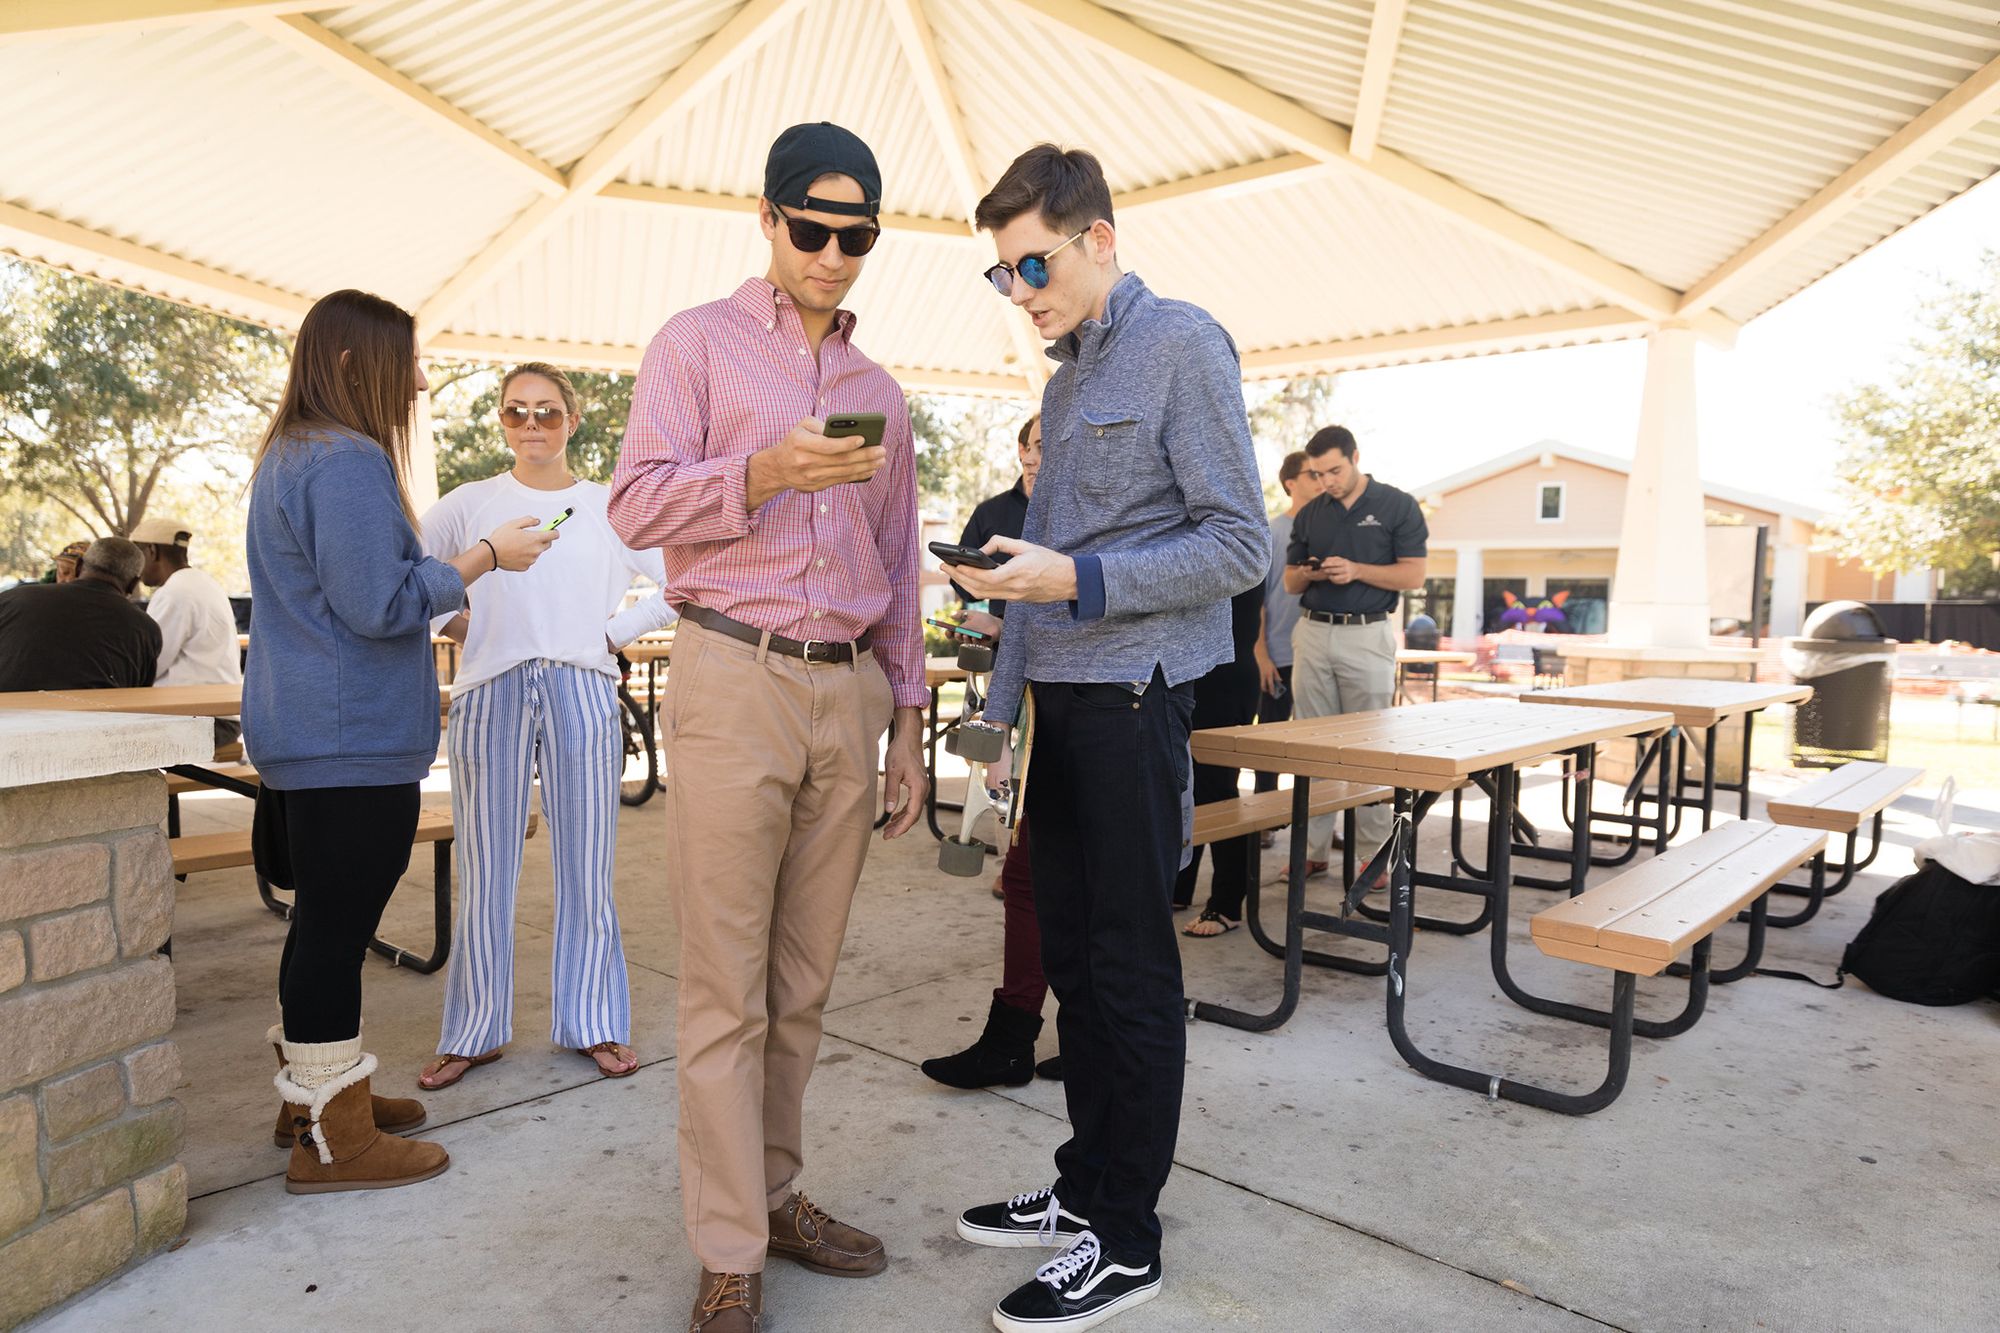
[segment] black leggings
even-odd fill
[[[361,967],[387,904],[409,862],[420,809],[420,785],[415,782],[388,786],[309,788],[281,791],[263,786],[257,802],[252,843],[258,872],[274,885],[294,891],[294,908],[280,963],[279,988],[286,1040],[301,1043],[348,1041],[360,1032],[362,996]]]

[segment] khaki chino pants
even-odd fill
[[[1314,621],[1302,616],[1294,628],[1292,682],[1295,718],[1309,718],[1386,709],[1392,705],[1396,671],[1396,635],[1389,620],[1368,624],[1338,624]],[[1392,822],[1391,806],[1383,802],[1357,810],[1357,872],[1389,835]],[[1337,815],[1314,816],[1309,825],[1308,858],[1320,861],[1330,861],[1330,847]]]
[[[892,691],[871,653],[849,664],[810,664],[682,622],[679,629],[661,716],[670,885],[681,942],[678,1027],[679,1147],[685,1221],[692,1252],[710,1272],[761,1273],[768,1243],[767,1214],[792,1191],[803,1166],[803,1097],[821,1039],[821,1020],[877,810],[879,743],[893,716]]]

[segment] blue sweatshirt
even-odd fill
[[[268,453],[251,486],[247,538],[253,612],[242,711],[246,752],[266,785],[278,790],[399,784],[421,780],[435,759],[439,740],[439,696],[429,628],[431,617],[457,609],[464,601],[464,585],[455,568],[423,554],[417,535],[403,514],[389,458],[381,447],[361,436],[331,428],[323,435],[283,439]]]

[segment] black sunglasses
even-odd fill
[[[870,253],[880,236],[880,228],[872,223],[836,228],[811,220],[791,216],[774,203],[771,207],[787,226],[791,244],[803,253],[816,254],[824,250],[830,238],[837,238],[841,252],[848,257],[861,257]]]

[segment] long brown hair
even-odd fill
[[[416,393],[414,317],[381,296],[346,288],[321,297],[305,315],[296,337],[287,381],[279,406],[257,449],[255,465],[259,469],[284,439],[309,437],[336,428],[364,436],[383,449],[390,459],[401,506],[414,527],[417,521],[409,493],[409,443]]]

